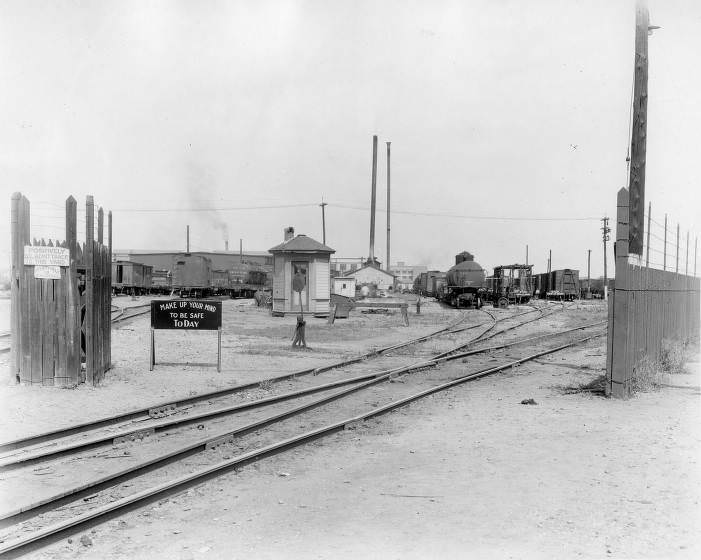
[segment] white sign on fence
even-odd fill
[[[24,246],[24,265],[45,266],[49,266],[58,267],[63,266],[68,267],[70,264],[70,253],[68,248],[59,247],[37,246]]]
[[[55,279],[60,280],[61,276],[59,266],[50,266],[36,265],[34,269],[34,278],[41,279]]]

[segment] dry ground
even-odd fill
[[[320,442],[265,460],[92,529],[88,547],[76,535],[33,555],[43,559],[94,558],[112,559],[357,558],[697,558],[701,553],[701,473],[699,469],[701,434],[701,382],[698,359],[688,367],[689,373],[666,376],[664,388],[624,402],[564,389],[595,379],[604,369],[603,340],[599,339],[579,348],[551,356],[512,371],[466,384]],[[455,318],[455,312],[430,304],[422,306],[422,317],[411,316],[412,327],[402,328],[399,316],[355,316],[330,328],[322,320],[310,320],[308,338],[314,350],[293,352],[288,347],[295,318],[275,319],[243,302],[227,302],[225,309],[225,370],[220,374],[208,366],[160,366],[151,373],[147,372],[147,320],[137,319],[115,332],[114,367],[101,387],[66,390],[3,386],[3,434],[20,435],[181,395],[323,363],[401,339],[431,332]],[[199,333],[171,341],[167,348],[173,362],[209,360],[214,349],[206,334]],[[563,315],[562,324],[577,325],[604,316],[600,308],[583,307]],[[538,405],[520,405],[520,401],[532,397]]]

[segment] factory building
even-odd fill
[[[391,266],[391,272],[396,278],[396,287],[399,291],[405,289],[409,290],[413,289],[415,279],[419,277],[421,273],[426,273],[428,270],[427,266],[423,265],[407,265],[403,262],[397,262],[396,264]]]

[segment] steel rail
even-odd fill
[[[378,383],[383,382],[405,373],[434,366],[444,362],[462,358],[463,354],[437,359],[428,359],[424,361],[372,374],[368,374],[347,380],[349,384],[357,381],[358,385],[272,415],[232,430],[218,433],[188,445],[178,450],[169,452],[90,482],[71,489],[65,490],[54,496],[8,511],[0,513],[0,526],[16,523],[18,518],[24,518],[29,513],[35,515],[34,510],[61,500],[74,499],[83,493],[98,491],[108,483],[113,484],[118,480],[125,480],[149,471],[155,468],[200,452],[216,442],[225,443],[234,438],[277,422],[304,411],[313,409]],[[558,332],[473,351],[472,353],[486,352],[545,338],[549,338],[600,325],[600,322]],[[341,382],[324,385],[328,388]]]
[[[253,450],[238,456],[168,481],[117,500],[70,519],[59,522],[8,542],[0,543],[0,554],[14,553],[20,554],[32,545],[53,538],[59,538],[62,534],[120,511],[135,507],[154,498],[210,479],[233,469],[332,434],[404,406],[427,396],[526,362],[588,341],[604,334],[600,333],[553,348],[547,349],[502,365],[471,373],[360,414]]]
[[[235,404],[220,408],[207,410],[192,415],[171,417],[158,421],[147,426],[132,427],[116,432],[99,435],[79,441],[59,446],[48,446],[39,448],[24,454],[8,455],[0,459],[0,472],[5,472],[44,460],[62,456],[82,450],[89,450],[120,439],[127,439],[160,431],[173,427],[191,424],[196,422],[242,411],[247,409],[256,408],[345,385],[355,383],[405,370],[406,367],[395,368],[331,382],[253,401]],[[144,417],[143,420],[147,420],[151,417]]]
[[[304,375],[315,375],[341,367],[354,364],[386,352],[399,346],[393,345],[387,347],[376,349],[358,356],[342,360],[323,366],[306,368],[277,376],[196,395],[177,400],[155,403],[143,408],[117,414],[63,428],[61,428],[0,443],[0,453],[4,453],[36,444],[72,435],[92,429],[96,429],[138,419],[146,419],[152,417],[155,411],[169,411],[202,401],[227,396],[255,388],[267,383],[276,383],[289,380]],[[468,316],[464,315],[457,320],[445,327],[427,335],[413,339],[403,344],[407,346],[411,344],[421,342],[440,335],[464,320]]]

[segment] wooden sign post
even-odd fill
[[[297,318],[297,323],[293,340],[292,346],[300,345],[306,348],[305,333],[305,327],[306,323],[304,320],[304,313],[302,299],[302,292],[306,285],[306,280],[305,275],[298,272],[294,275],[292,285],[293,283],[293,290],[298,293],[300,305],[300,314]]]
[[[221,371],[221,343],[222,301],[198,300],[159,300],[151,302],[151,333],[150,356],[150,371],[152,371],[156,362],[155,357],[155,329],[178,330],[217,330],[218,335],[217,352],[217,371]]]

